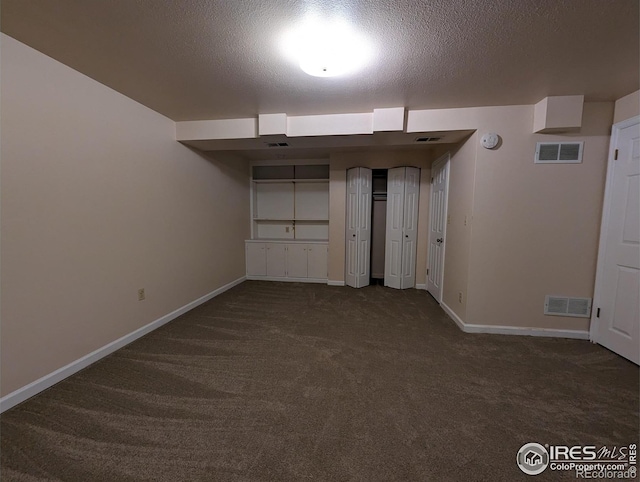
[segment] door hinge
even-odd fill
[[[599,318],[600,316],[600,308],[597,308],[596,317]]]
[[[618,149],[615,149],[614,154],[614,160],[618,160]]]
[[[433,176],[431,179],[431,183],[433,184],[434,180]]]
[[[426,274],[429,275],[429,270],[428,268]]]

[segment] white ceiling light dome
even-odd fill
[[[366,37],[355,30],[343,19],[321,20],[316,17],[310,17],[297,28],[291,30],[284,35],[282,41],[282,47],[285,53],[292,61],[296,62],[305,73],[318,77],[329,77],[345,75],[358,70],[371,60],[373,50]]]

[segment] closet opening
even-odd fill
[[[388,169],[372,169],[372,217],[371,224],[372,228],[371,239],[371,251],[370,258],[371,262],[370,277],[371,284],[375,284],[384,285],[385,263],[386,226],[387,204],[387,183]]]
[[[376,195],[374,196],[374,178],[372,169],[363,167],[355,167],[347,170],[347,189],[345,245],[345,285],[358,288],[369,285],[372,280],[383,279],[385,286],[397,289],[413,288],[415,284],[415,270],[420,169],[413,167],[400,167],[384,170],[375,170]],[[384,255],[384,262],[380,261]]]

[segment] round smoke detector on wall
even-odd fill
[[[481,139],[481,144],[484,148],[488,149],[492,149],[496,147],[497,146],[499,142],[499,138],[498,134],[494,133],[486,133]]]

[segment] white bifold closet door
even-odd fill
[[[385,270],[384,285],[398,289],[411,288],[415,286],[415,275],[417,240],[418,203],[419,197],[420,169],[411,167],[401,167],[388,170],[387,191],[387,217],[385,259]]]
[[[371,222],[372,216],[371,210],[372,206],[372,173],[371,169],[359,167],[347,170],[347,199],[346,222],[346,285],[357,288],[369,285],[370,279]]]

